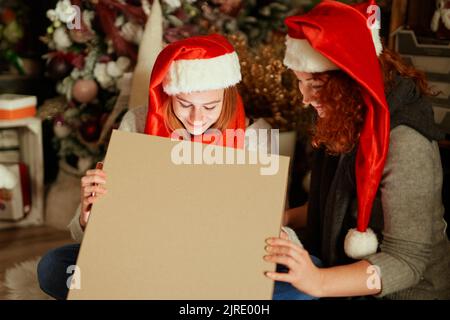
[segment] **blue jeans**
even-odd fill
[[[66,299],[68,293],[67,280],[71,274],[67,272],[68,267],[76,264],[78,253],[80,248],[80,244],[71,244],[51,250],[43,256],[38,265],[37,270],[39,284],[41,289],[47,294],[57,299],[62,300]],[[275,282],[273,297],[274,300],[311,300],[315,298],[299,291],[288,283],[280,282]],[[313,256],[310,256],[316,265],[320,266],[320,260]],[[284,272],[288,269],[282,266],[277,266],[277,272]]]

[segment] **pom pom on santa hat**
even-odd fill
[[[365,124],[361,130],[355,165],[358,203],[357,228],[349,230],[344,242],[344,249],[349,258],[360,259],[376,252],[378,248],[378,241],[374,232],[368,227],[374,198],[380,181],[386,158],[389,142],[389,111],[385,97],[383,78],[377,56],[382,52],[382,45],[377,32],[373,32],[374,28],[370,28],[370,17],[375,13],[375,19],[379,19],[377,10],[374,6],[376,2],[372,1],[354,7],[335,1],[323,1],[305,15],[288,17],[285,21],[288,28],[287,47],[284,60],[284,64],[291,69],[301,72],[316,73],[334,70],[343,70],[361,86],[361,92],[367,111],[365,118]],[[375,25],[375,29],[380,26]]]
[[[361,232],[354,228],[351,228],[348,232],[345,238],[344,245],[344,250],[347,256],[354,259],[360,259],[376,252],[378,248],[378,240],[376,235],[371,228],[367,228],[365,231]]]

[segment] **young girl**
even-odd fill
[[[261,119],[255,122],[245,117],[243,104],[235,85],[241,80],[239,60],[231,44],[221,35],[211,35],[190,38],[172,43],[163,49],[157,58],[151,76],[149,92],[149,107],[143,107],[131,110],[124,116],[119,130],[169,137],[176,130],[182,130],[193,138],[204,138],[205,143],[211,140],[210,136],[205,138],[213,128],[215,133],[222,132],[222,137],[218,137],[216,143],[228,146],[240,147],[244,146],[249,149],[270,147],[271,141],[266,145],[251,146],[251,140],[237,138],[229,141],[226,140],[225,130],[271,129],[268,123]],[[69,291],[66,282],[69,275],[66,271],[68,266],[75,265],[80,245],[74,244],[52,250],[43,257],[38,266],[38,278],[42,290],[55,298],[64,299]],[[90,217],[90,206],[106,193],[106,174],[102,169],[88,170],[81,182],[81,204],[69,226],[73,239],[78,242],[82,241],[84,230]],[[308,297],[292,287],[281,284],[279,289],[276,285],[274,298],[285,298],[300,299]]]
[[[323,1],[306,15],[289,17],[285,21],[288,27],[287,48],[284,62],[297,76],[304,103],[313,106],[317,112],[317,119],[312,137],[313,146],[317,148],[312,169],[309,202],[302,207],[287,211],[287,223],[292,226],[308,226],[304,244],[307,251],[289,241],[277,238],[268,240],[266,260],[282,264],[290,268],[286,274],[266,273],[269,278],[290,283],[300,290],[317,297],[330,297],[371,295],[393,299],[450,299],[450,245],[445,231],[444,210],[442,202],[442,167],[437,140],[444,138],[434,123],[432,108],[426,97],[430,93],[423,76],[413,68],[405,65],[396,54],[382,47],[378,37],[368,27],[369,3],[355,8],[336,1]],[[327,268],[319,269],[312,264],[307,252],[318,256]]]

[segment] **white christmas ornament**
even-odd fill
[[[103,89],[107,89],[113,87],[117,82],[124,74],[128,69],[131,63],[130,59],[124,56],[120,56],[116,61],[110,61],[106,63],[96,63],[94,69],[93,74],[94,72],[94,77]]]
[[[139,44],[141,42],[143,34],[143,28],[138,24],[129,21],[129,22],[124,23],[121,27],[121,29],[120,33],[124,39],[135,44]]]
[[[61,124],[56,123],[53,128],[54,130],[55,135],[59,138],[62,139],[66,137],[71,133],[71,129],[67,125]]]
[[[13,173],[6,168],[5,166],[0,164],[0,189],[4,188],[9,190],[14,189],[18,181],[18,177]]]
[[[114,84],[113,78],[107,73],[107,67],[106,63],[96,63],[95,67],[94,68],[94,76],[97,81],[103,89],[106,89],[110,87]]]
[[[71,46],[72,45],[72,41],[71,41],[69,36],[66,31],[65,28],[61,27],[55,30],[53,34],[53,40],[55,44],[57,50],[63,50]]]
[[[109,61],[106,65],[106,71],[109,76],[115,78],[120,76],[124,73],[123,72],[117,65],[115,61]]]
[[[106,71],[109,77],[118,78],[122,76],[129,66],[130,64],[130,60],[126,57],[122,56],[117,59],[117,61],[109,61],[106,65]]]

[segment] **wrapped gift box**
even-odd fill
[[[41,225],[44,221],[44,177],[42,127],[41,119],[37,117],[29,117],[27,118],[12,120],[0,120],[0,130],[6,130],[7,141],[6,142],[7,147],[0,152],[0,163],[6,163],[13,164],[22,163],[26,166],[29,177],[30,190],[31,194],[31,209],[27,215],[21,219],[16,220],[10,219],[0,219],[0,230],[18,227]],[[18,145],[14,132],[9,130],[15,130],[18,136]],[[0,179],[0,188],[3,187],[2,179]]]
[[[11,120],[32,117],[36,114],[36,110],[37,100],[36,96],[21,95],[13,94],[0,94],[0,120]]]

